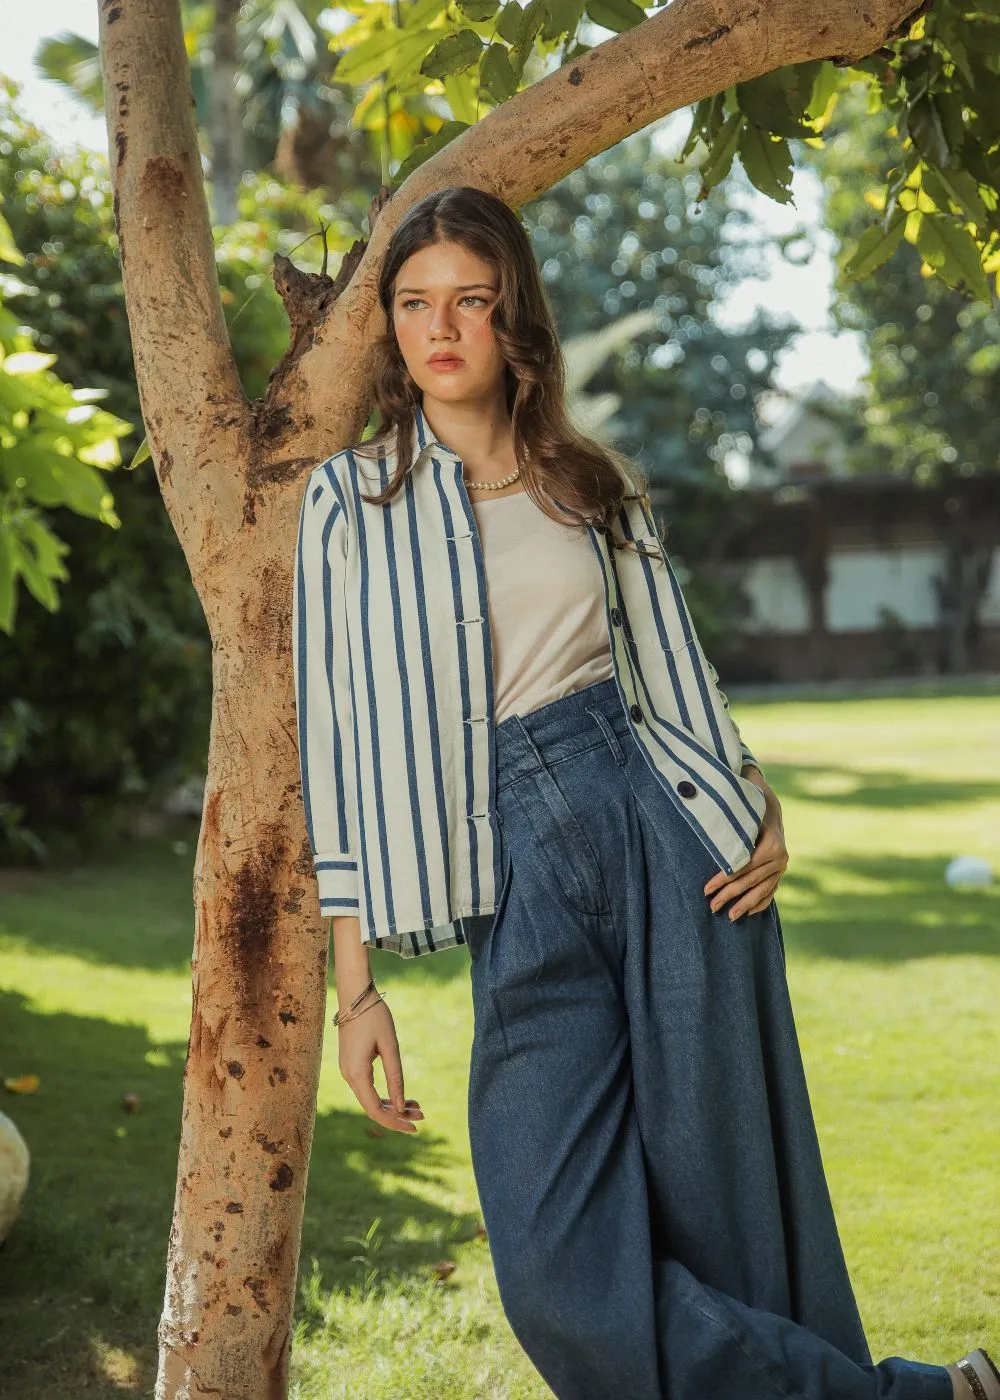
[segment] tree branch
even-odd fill
[[[317,458],[359,436],[365,422],[339,422],[345,402],[367,403],[371,364],[367,348],[384,326],[377,295],[377,277],[388,240],[405,211],[431,191],[453,184],[473,184],[492,191],[516,209],[537,197],[588,160],[665,115],[733,85],[796,62],[833,55],[856,60],[877,50],[913,10],[913,0],[874,0],[871,4],[813,3],[809,0],[761,0],[748,7],[739,0],[676,0],[638,26],[603,43],[512,97],[413,172],[371,227],[371,235],[352,280],[275,374],[268,397],[311,405],[310,419],[296,436],[296,452]]]
[[[205,548],[204,469],[213,467],[213,526],[236,526],[242,513],[242,490],[233,465],[239,459],[234,447],[249,423],[249,407],[237,373],[222,310],[178,0],[99,0],[101,60],[114,206],[125,295],[143,418],[165,501],[190,562]]]

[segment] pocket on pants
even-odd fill
[[[597,857],[582,825],[575,814],[553,770],[543,767],[514,782],[509,789],[516,806],[515,820],[522,823],[524,836],[531,842],[531,858],[539,865],[539,874],[564,906],[572,913],[593,916],[608,915],[611,911],[611,904]],[[564,760],[561,767],[575,760]]]

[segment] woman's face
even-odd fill
[[[492,266],[456,242],[443,242],[424,248],[406,260],[396,277],[392,322],[407,369],[419,388],[433,398],[448,402],[489,397],[503,381],[504,364],[493,335],[490,320],[499,290],[497,277]],[[457,362],[450,364],[433,364],[432,355],[453,354]]]

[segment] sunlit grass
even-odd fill
[[[1000,866],[1000,707],[995,696],[733,704],[742,729],[782,800],[792,864],[779,893],[793,1003],[841,1232],[873,1351],[943,1362],[980,1340],[1000,1346],[1000,1173],[995,1165],[1000,1113],[1000,888],[949,890],[942,879],[947,860],[958,853],[980,854]],[[9,1400],[56,1400],[150,1394],[180,1113],[180,1076],[188,1028],[193,828],[180,849],[163,840],[126,851],[117,865],[35,876],[0,871],[0,1073],[40,1075],[37,1094],[2,1100],[33,1149],[32,1181],[22,1215],[0,1260],[0,1350]],[[420,1099],[427,1116],[416,1135],[375,1134],[336,1070],[336,1032],[327,1035],[302,1253],[291,1393],[299,1400],[527,1400],[548,1395],[511,1335],[496,1293],[469,1160],[465,1114],[471,1023],[467,954],[459,948],[406,964],[386,952],[373,957],[401,1036],[407,1093]],[[125,1112],[123,1094],[140,1094],[140,1112]]]

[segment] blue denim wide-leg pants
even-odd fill
[[[949,1400],[952,1384],[944,1367],[893,1357],[873,1365],[849,1278],[823,1168],[787,987],[781,924],[775,901],[763,912],[730,921],[726,905],[713,914],[702,888],[717,866],[649,768],[611,677],[497,726],[497,804],[502,833],[502,883],[494,914],[463,920],[470,950],[474,1021],[468,1107],[473,1167],[503,1308],[527,1355],[559,1400]]]

